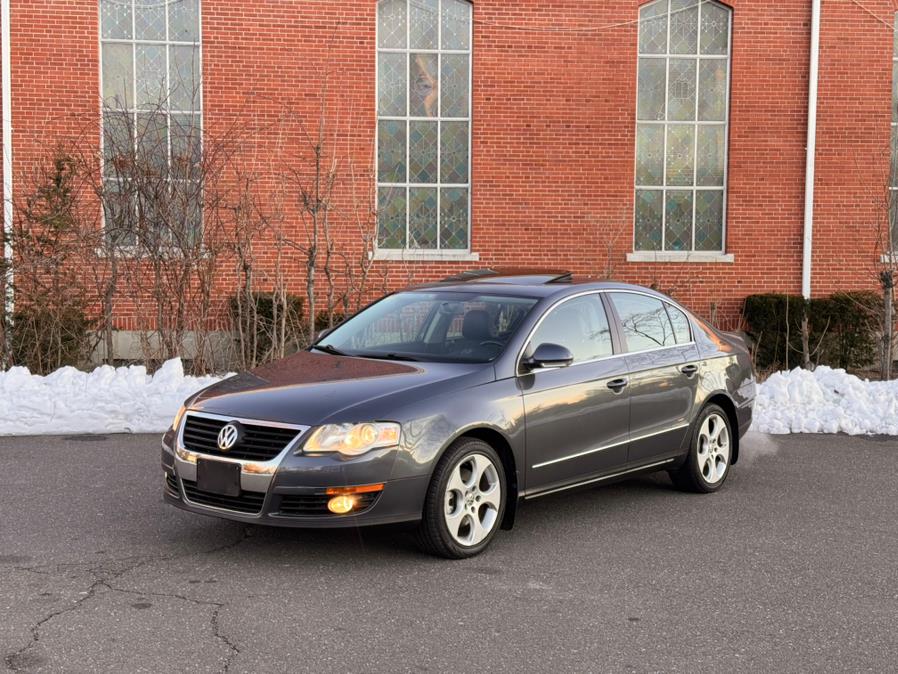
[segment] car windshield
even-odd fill
[[[396,293],[372,305],[336,328],[312,348],[335,354],[398,360],[481,363],[492,361],[503,351],[506,344],[523,319],[537,302],[536,298],[503,296],[458,292],[413,292]]]

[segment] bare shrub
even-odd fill
[[[37,163],[25,178],[25,196],[18,202],[11,235],[13,284],[15,307],[11,320],[9,361],[30,367],[33,372],[46,373],[64,365],[83,365],[92,347],[90,330],[93,322],[88,318],[89,296],[80,270],[95,243],[96,228],[86,220],[83,205],[84,188],[77,170],[77,161],[64,146],[56,146],[48,158]]]

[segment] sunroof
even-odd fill
[[[472,282],[476,281],[492,283],[529,285],[540,285],[550,283],[570,283],[572,279],[572,273],[568,271],[517,269],[500,269],[484,268],[486,269],[469,270],[444,278],[442,282],[455,283]]]

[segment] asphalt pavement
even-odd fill
[[[186,513],[163,504],[157,436],[0,438],[0,662],[13,671],[456,671],[698,672],[741,671],[896,671],[898,644],[898,438],[852,438],[844,436],[753,436],[723,490],[710,497],[678,493],[663,474],[610,486],[551,496],[524,504],[513,532],[500,532],[489,551],[471,560],[451,562],[422,555],[405,529],[303,531],[242,525]]]

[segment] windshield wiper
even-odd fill
[[[315,344],[310,348],[326,353],[337,356],[346,356],[349,355],[332,346],[328,344],[323,345],[319,345]]]
[[[371,359],[388,360],[418,362],[422,359],[412,356],[403,354],[389,353],[384,354],[378,353],[361,353],[356,355],[359,357]]]

